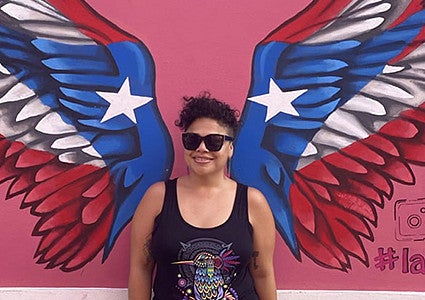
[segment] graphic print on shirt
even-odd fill
[[[182,247],[178,254],[178,261],[172,263],[179,265],[179,272],[177,280],[177,287],[184,296],[183,300],[216,300],[220,299],[229,300],[238,300],[237,292],[231,287],[231,283],[236,274],[235,270],[236,266],[240,264],[238,255],[231,249],[232,243],[228,244],[217,239],[205,238],[195,239],[185,243],[181,242]]]

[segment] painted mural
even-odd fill
[[[2,154],[3,178],[10,181],[6,198],[19,194],[24,194],[21,207],[30,209],[31,214],[39,218],[32,234],[41,238],[35,254],[38,263],[46,264],[47,268],[59,267],[64,271],[73,271],[87,264],[102,248],[105,260],[113,246],[116,237],[130,220],[141,196],[150,185],[169,176],[172,167],[173,155],[171,141],[155,103],[154,84],[154,64],[147,48],[138,40],[119,31],[93,13],[83,1],[60,1],[54,2],[24,1],[20,3],[7,3],[1,6],[7,26],[2,26],[2,64],[4,79],[1,107],[2,111]]]
[[[406,184],[415,184],[415,175],[410,166],[424,163],[422,131],[425,127],[421,105],[424,99],[423,76],[425,26],[425,12],[422,1],[317,1],[305,11],[277,29],[258,45],[254,54],[252,82],[243,113],[243,124],[236,142],[234,164],[234,174],[237,179],[258,187],[264,192],[274,212],[278,230],[294,254],[298,257],[300,250],[320,265],[345,270],[350,267],[350,256],[369,266],[369,256],[364,249],[361,237],[373,240],[372,227],[378,224],[376,209],[384,207],[385,199],[392,198],[394,181]],[[401,220],[411,226],[419,220]],[[307,28],[305,20],[314,20]]]
[[[425,197],[420,180],[425,174],[424,138],[425,116],[423,105],[425,94],[425,3],[419,0],[403,1],[378,0],[344,1],[319,0],[309,3],[292,17],[263,32],[249,54],[253,53],[250,83],[241,106],[241,127],[237,134],[230,172],[235,179],[260,189],[269,201],[275,218],[277,232],[283,242],[277,245],[276,268],[280,273],[282,253],[295,260],[286,276],[300,274],[306,268],[328,276],[345,277],[361,286],[362,274],[392,277],[425,275],[425,257],[419,252],[425,236]],[[19,201],[19,213],[25,212],[35,222],[29,235],[35,239],[34,262],[38,268],[68,273],[82,272],[94,264],[97,257],[106,265],[114,254],[117,241],[126,232],[134,211],[144,192],[152,183],[178,175],[181,164],[174,159],[179,147],[178,134],[168,126],[170,111],[176,116],[181,103],[177,101],[182,95],[167,103],[167,111],[160,106],[156,83],[162,79],[156,69],[156,53],[140,37],[105,17],[91,5],[81,0],[40,0],[0,1],[0,194],[6,202]],[[277,275],[279,288],[316,288],[301,280],[292,286],[285,285],[285,278]],[[375,236],[383,226],[391,226],[390,234],[377,242]],[[406,277],[394,289],[400,289]]]

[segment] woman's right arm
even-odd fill
[[[150,245],[155,218],[161,211],[164,199],[165,191],[165,185],[162,181],[151,186],[146,192],[138,206],[133,217],[131,228],[130,263],[128,290],[128,300],[151,300],[152,274],[155,263],[150,250]]]

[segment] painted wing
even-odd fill
[[[22,0],[18,1],[0,1],[0,112],[0,182],[8,182],[7,198],[22,196],[22,208],[30,207],[31,214],[39,218],[32,234],[41,238],[35,257],[48,268],[58,267],[64,271],[71,271],[81,268],[90,261],[104,248],[103,259],[107,258],[119,234],[130,220],[137,205],[146,189],[155,182],[168,178],[172,169],[173,153],[171,139],[157,108],[154,88],[155,76],[154,63],[149,51],[141,41],[117,28],[97,14],[83,0],[61,1]]]
[[[377,207],[384,207],[384,200],[392,198],[394,182],[411,185],[415,184],[415,175],[411,165],[424,165],[424,122],[425,44],[425,14],[423,1],[332,1],[322,0],[312,2],[306,9],[268,35],[255,49],[251,86],[241,119],[242,125],[237,137],[232,165],[234,178],[260,189],[266,196],[274,213],[277,229],[295,256],[301,261],[300,250],[319,265],[346,271],[350,266],[350,257],[354,257],[368,266],[369,262],[362,238],[373,240],[372,226],[377,226]]]

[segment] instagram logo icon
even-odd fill
[[[425,240],[425,198],[420,198],[415,200],[409,200],[405,199],[396,201],[394,208],[394,214],[396,230],[396,239],[402,241],[408,241]]]

